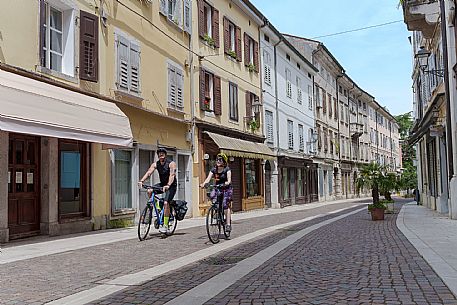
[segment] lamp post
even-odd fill
[[[430,70],[426,70],[428,66],[428,59],[431,54],[431,52],[427,50],[422,46],[421,45],[420,49],[415,56],[415,57],[418,61],[419,67],[422,72],[434,75],[438,77],[444,77],[444,69],[438,69],[440,70],[434,69]]]

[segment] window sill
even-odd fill
[[[183,109],[174,108],[169,106],[167,108],[168,113],[169,112],[171,112],[182,115],[185,115],[185,113]]]
[[[215,118],[216,116],[213,111],[204,111],[205,116]]]
[[[114,92],[115,94],[116,98],[121,97],[125,97],[139,101],[141,101],[145,99],[139,95],[131,93],[128,92],[118,88],[116,88]]]
[[[239,63],[241,62],[237,60],[239,59],[233,57],[230,55],[226,53],[225,55],[227,59],[235,63]]]
[[[206,45],[206,46],[215,50],[217,49],[215,45],[212,45],[210,44],[206,41],[200,36],[200,40],[202,44]]]
[[[42,66],[37,66],[36,69],[36,71],[41,73],[49,75],[57,78],[61,80],[63,80],[74,83],[75,84],[79,84],[79,82],[78,78],[70,75],[65,74],[61,72],[52,70]]]
[[[230,118],[229,121],[230,124],[235,125],[239,125],[239,121],[235,119]]]

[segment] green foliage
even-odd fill
[[[402,162],[404,170],[400,179],[399,184],[401,189],[407,189],[405,190],[415,189],[417,186],[417,170],[413,163],[414,158],[415,159],[416,155],[414,147],[408,144],[407,140],[409,136],[409,132],[413,125],[413,120],[411,116],[411,112],[406,113],[395,117],[399,125],[399,129],[400,137],[402,141],[401,148],[402,146]]]
[[[208,43],[208,45],[212,46],[213,47],[215,46],[215,42],[214,39],[207,34],[206,33],[203,37],[203,40]]]
[[[385,210],[387,207],[385,201],[383,200],[384,201],[380,201],[376,203],[370,204],[368,206],[368,210],[371,211],[372,211],[372,210],[377,208]]]
[[[248,124],[249,127],[252,132],[253,132],[259,129],[260,127],[260,121],[259,123],[256,119],[252,119]]]
[[[390,195],[391,191],[398,189],[398,179],[396,173],[389,173],[386,166],[382,166],[374,162],[366,165],[361,168],[360,174],[356,181],[357,192],[365,188],[368,188],[372,190],[373,204],[377,205],[380,202],[379,197],[380,194],[384,195],[387,200],[392,200]]]
[[[108,221],[107,226],[109,228],[125,228],[134,225],[133,219],[129,218],[122,218],[120,219],[113,219]]]
[[[254,72],[255,70],[255,68],[254,64],[251,63],[247,65],[247,67],[249,71],[250,72]]]
[[[230,50],[226,52],[228,53],[227,54],[231,57],[235,59],[237,58],[237,55],[235,51],[231,50]]]

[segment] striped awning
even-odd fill
[[[219,147],[220,151],[228,156],[247,158],[256,159],[274,159],[275,155],[273,151],[266,145],[262,143],[251,142],[239,139],[229,137],[209,132],[205,132],[215,143]]]

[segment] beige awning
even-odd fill
[[[273,151],[266,145],[262,143],[257,143],[229,137],[209,132],[205,132],[216,144],[219,148],[221,152],[229,156],[246,158],[259,159],[274,159],[275,155]]]
[[[82,94],[9,72],[0,70],[0,130],[12,132],[22,133],[61,138],[65,138],[124,147],[132,147],[133,139],[129,119],[115,104]]]

